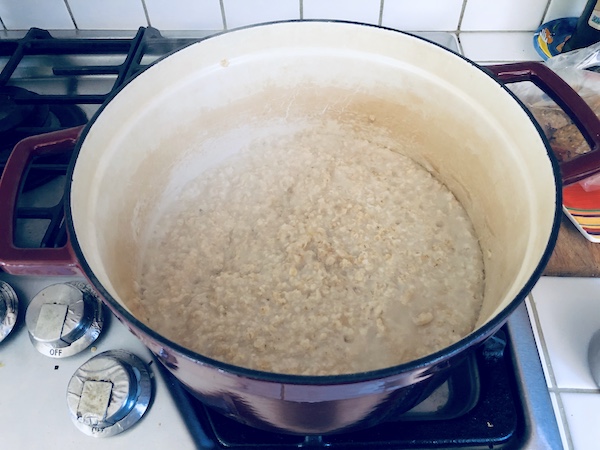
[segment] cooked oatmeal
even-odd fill
[[[139,318],[168,338],[203,355],[238,366],[272,372],[311,375],[327,375],[367,371],[403,363],[444,348],[473,331],[483,297],[483,261],[478,241],[466,212],[448,189],[420,165],[391,148],[354,138],[348,133],[327,130],[299,132],[295,136],[263,139],[198,176],[158,222],[146,251],[138,290],[139,298],[130,305]]]

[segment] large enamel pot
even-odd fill
[[[538,280],[555,244],[561,209],[561,175],[549,147],[534,119],[498,78],[508,81],[531,79],[539,85],[555,87],[553,95],[576,119],[587,140],[596,148],[600,129],[594,114],[542,65],[533,64],[485,69],[428,41],[392,30],[350,23],[317,21],[276,23],[228,32],[186,47],[151,66],[120,90],[81,132],[68,182],[67,218],[70,243],[55,260],[71,259],[61,270],[81,269],[117,317],[156,354],[159,360],[197,397],[227,415],[253,426],[292,433],[322,434],[372,425],[411,407],[449,375],[449,371],[502,326]],[[476,330],[460,341],[425,358],[382,370],[338,376],[292,376],[248,370],[210,359],[171,342],[133,317],[126,305],[140,268],[142,248],[158,206],[177,201],[177,190],[216,161],[260,137],[291,132],[323,119],[348,124],[358,139],[395,141],[452,190],[469,214],[480,239],[485,261],[486,282],[484,302]],[[562,167],[566,182],[575,181],[597,170],[596,153]],[[3,258],[5,270],[18,272],[22,267]],[[75,141],[77,136],[58,135],[55,142]]]

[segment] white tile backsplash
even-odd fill
[[[458,27],[463,6],[465,0],[448,0],[444,1],[434,0],[422,0],[418,2],[410,2],[406,0],[385,0],[382,13],[382,25],[389,27],[406,31],[456,31]]]
[[[582,12],[587,0],[551,0],[546,14],[543,21],[548,22],[555,19],[566,17],[578,17]]]
[[[76,25],[79,29],[100,30],[125,30],[136,29],[141,26],[148,26],[148,23],[141,0],[67,0],[75,20]]]
[[[70,16],[64,0],[0,0],[0,17],[5,27],[10,30],[26,30],[32,27],[37,27],[47,29],[72,29],[74,26],[73,21]]]
[[[480,0],[468,0],[464,12],[461,29],[465,31],[526,31],[535,30],[540,25],[548,4],[548,0],[504,0],[500,1]]]
[[[300,5],[298,0],[256,0],[249,2],[246,0],[223,0],[226,21],[228,29],[235,28],[256,23],[261,23],[281,20],[300,19]]]
[[[333,19],[354,21],[375,24],[379,24],[380,13],[381,9],[381,0],[303,0],[303,18],[308,19]]]
[[[152,26],[161,30],[222,30],[224,26],[220,0],[144,0],[150,21]]]
[[[134,30],[149,23],[161,30],[220,30],[226,25],[230,28],[267,21],[287,19],[338,19],[372,23],[409,31],[519,31],[532,32],[544,21],[566,16],[578,16],[582,10],[586,0],[429,0],[421,0],[417,2],[410,0],[0,0],[0,23],[8,30],[23,30],[34,26],[49,29],[73,29]]]

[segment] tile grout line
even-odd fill
[[[303,20],[304,18],[303,1],[304,0],[299,0],[299,16],[300,20]]]
[[[542,352],[544,356],[547,368],[548,375],[551,379],[552,386],[558,388],[548,351],[537,309],[537,307],[533,293],[529,294],[530,299],[529,303],[531,307],[533,317],[530,316],[530,320],[534,320],[540,342],[540,348],[537,350]],[[573,443],[570,429],[565,412],[561,396],[559,392],[555,392],[555,397],[558,410],[554,414],[559,416],[561,421],[568,447],[573,449]],[[549,393],[551,388],[548,386]]]
[[[382,26],[383,13],[384,7],[384,1],[386,0],[381,0],[380,3],[379,14],[378,21],[378,25],[381,26]]]
[[[75,30],[77,30],[79,29],[73,13],[69,4],[68,0],[64,0],[64,3],[70,17],[73,23]]]
[[[560,397],[560,395],[554,392],[550,392],[551,401],[551,405],[557,424],[559,431],[561,446],[564,450],[574,450],[569,428],[566,421],[564,419],[564,414],[561,413],[564,411]]]
[[[550,7],[550,4],[552,0],[548,0],[546,4],[546,6],[540,20],[540,22],[538,25],[538,27],[545,23],[545,19],[547,15],[548,11]]]
[[[459,47],[461,51],[461,53],[464,57],[464,50],[460,36],[461,32],[462,24],[464,17],[465,12],[467,3],[467,0],[463,0],[462,6],[460,11],[459,18],[456,29],[456,36],[459,43]]]
[[[146,0],[141,0],[142,5],[147,22],[147,24],[150,28],[152,26],[151,22],[147,8],[145,1]]]
[[[465,12],[467,4],[467,0],[463,0],[462,6],[461,9],[459,16],[459,20],[457,26],[457,33],[460,33]]]
[[[225,30],[226,31],[228,29],[227,24],[225,12],[224,0],[219,0],[220,7],[221,11],[223,26],[223,30]]]
[[[600,394],[600,389],[573,388],[550,388],[549,386],[548,390],[557,394],[586,394],[595,395]]]
[[[541,351],[540,358],[543,365],[545,364],[547,370],[543,374],[547,373],[550,380],[547,380],[547,386],[549,390],[557,385],[547,349],[542,331],[534,298],[532,293],[530,293],[527,299],[528,313],[532,329],[534,332],[534,337],[539,354]],[[548,381],[550,382],[551,386],[548,386]],[[538,339],[535,339],[536,334]]]
[[[565,431],[565,437],[568,445],[570,449],[574,449],[574,446],[570,428],[567,419],[565,412],[564,406],[562,400],[562,396],[559,394],[555,395],[557,405],[558,405],[560,417],[562,422],[564,433]]]

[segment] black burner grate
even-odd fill
[[[23,38],[14,40],[0,40],[0,57],[8,58],[0,74],[0,86],[6,86],[20,81],[26,82],[25,78],[51,74],[54,77],[71,77],[70,92],[57,94],[45,93],[35,96],[22,95],[15,98],[18,103],[69,104],[102,104],[115,90],[146,67],[151,62],[198,39],[190,38],[163,38],[159,31],[151,27],[145,28],[141,27],[133,38],[118,39],[114,38],[55,38],[46,30],[32,28]],[[79,92],[76,85],[85,83],[84,78],[90,76],[112,76],[114,81],[108,92]],[[90,64],[88,56],[111,56],[104,65]],[[29,58],[37,58],[35,66],[26,64]]]
[[[0,39],[0,158],[0,175],[15,144],[26,137],[59,130],[85,124],[98,108],[127,81],[138,74],[149,64],[159,58],[198,39],[188,38],[164,38],[158,30],[150,27],[139,29],[133,38],[55,38],[47,31],[35,28],[30,29],[22,39]],[[37,235],[42,227],[41,239],[29,239],[27,235],[14,237],[16,247],[64,247],[66,237],[61,198],[49,204],[30,204],[20,201],[15,212],[15,220],[26,224],[25,230],[35,229]],[[72,151],[61,155],[36,158],[29,168],[20,191],[26,192],[45,184],[54,179],[66,175]]]

